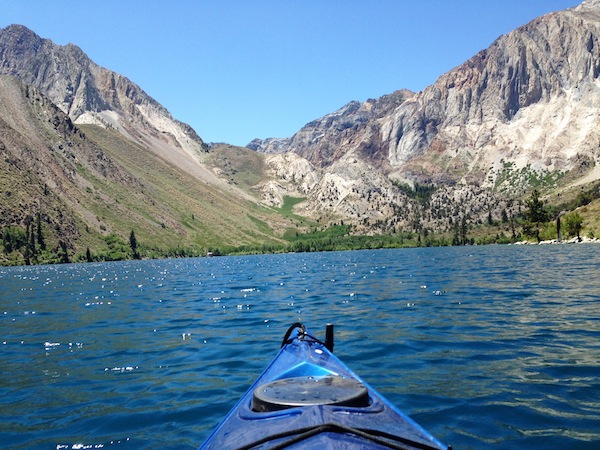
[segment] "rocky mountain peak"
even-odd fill
[[[0,74],[11,75],[39,89],[77,124],[93,124],[116,129],[130,139],[143,145],[183,168],[198,167],[198,155],[204,151],[202,140],[191,127],[174,119],[168,111],[134,83],[125,77],[95,64],[80,48],[73,44],[60,46],[47,39],[42,39],[26,27],[19,25],[12,25],[0,30]]]
[[[37,51],[44,41],[43,39],[25,26],[17,24],[12,24],[3,29],[0,29],[4,42],[9,42],[12,44],[7,46],[21,52],[30,51]]]
[[[581,3],[581,4],[574,8],[576,11],[587,10],[600,10],[600,0],[586,0]]]

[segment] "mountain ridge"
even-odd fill
[[[577,169],[578,161],[584,160],[600,167],[600,161],[596,151],[598,138],[592,126],[578,134],[570,133],[569,125],[582,115],[586,124],[597,123],[598,115],[590,109],[600,101],[600,91],[596,81],[600,72],[599,42],[600,4],[588,2],[567,10],[548,14],[496,39],[491,45],[454,69],[440,76],[434,84],[396,104],[383,116],[370,118],[361,129],[351,129],[337,154],[353,153],[366,156],[370,163],[393,178],[410,182],[456,182],[468,180],[485,184],[487,178],[496,181],[505,161],[513,162],[517,170],[529,165],[538,172]],[[333,135],[329,142],[321,140],[317,145],[325,147],[339,139],[326,117],[310,123],[288,140],[278,140],[278,151],[294,151],[320,167],[327,167],[332,161],[319,158],[298,143],[306,129],[317,123]],[[547,132],[578,151],[562,151],[550,142],[544,142],[544,117],[542,111],[532,111],[537,106],[549,106],[558,118]],[[270,151],[269,141],[254,141],[248,147],[261,151]],[[567,103],[579,109],[567,117],[564,108]],[[524,131],[537,126],[539,137]],[[339,111],[341,120],[352,115]],[[591,108],[584,103],[594,103]]]
[[[197,175],[209,180],[211,176],[201,172],[200,162],[206,150],[204,143],[192,127],[173,118],[166,109],[128,78],[95,64],[79,47],[70,43],[64,46],[57,45],[48,39],[44,39],[22,25],[12,25],[0,30],[0,73],[17,77],[26,83],[37,87],[77,124],[93,124],[108,128],[114,128],[131,139],[147,147],[155,153],[177,165],[184,170],[195,171]]]

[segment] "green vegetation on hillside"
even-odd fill
[[[430,201],[432,194],[436,191],[437,187],[431,184],[423,184],[416,182],[411,186],[407,183],[402,183],[392,179],[393,184],[401,190],[405,194],[410,198],[417,200],[420,204],[425,205]]]
[[[263,206],[235,189],[249,190],[262,175],[263,159],[254,152],[227,147],[220,152],[224,164],[229,164],[233,178],[231,191],[206,169],[199,166],[197,176],[179,169],[145,148],[131,141],[115,130],[84,124],[72,137],[73,143],[51,152],[32,152],[26,164],[10,155],[0,159],[0,188],[4,194],[0,222],[0,237],[5,235],[4,244],[0,243],[0,265],[51,263],[70,261],[102,261],[135,258],[152,258],[194,256],[219,253],[218,249],[276,244],[284,242],[282,235],[290,227],[303,227],[291,213],[285,215],[276,209]],[[46,248],[31,245],[31,228],[42,229]],[[128,244],[133,229],[137,248],[132,250]],[[41,217],[41,225],[28,225],[37,216]],[[59,168],[52,172],[44,173],[45,167]],[[13,135],[6,134],[2,138],[6,140]]]
[[[182,249],[191,249],[192,254],[204,254],[209,247],[239,245],[278,241],[278,232],[269,225],[279,223],[273,217],[276,213],[253,202],[241,199],[240,195],[231,195],[225,190],[181,171],[168,164],[145,149],[123,138],[119,133],[91,126],[85,128],[86,133],[106,151],[116,162],[139,180],[144,180],[138,189],[138,196],[127,196],[117,191],[118,187],[112,187],[111,197],[117,197],[122,206],[121,211],[116,212],[115,217],[110,217],[111,212],[106,210],[98,217],[106,217],[106,221],[114,224],[112,231],[122,236],[127,236],[130,230],[135,228],[139,243],[144,242],[151,246],[151,253],[182,253]],[[255,159],[251,153],[246,152],[230,166],[240,167],[232,170],[239,175],[245,167],[246,178],[251,178],[250,173],[256,171],[260,174],[260,161]],[[220,154],[224,161],[234,160],[225,156],[234,151],[227,147]],[[100,185],[99,190],[107,191],[110,187]]]
[[[0,264],[5,265],[35,264],[46,263],[65,263],[70,262],[70,258],[67,244],[61,240],[57,241],[55,245],[48,247],[46,239],[47,227],[42,221],[40,213],[36,218],[29,217],[27,218],[25,227],[14,225],[3,228],[0,237]]]
[[[301,216],[294,214],[293,209],[297,204],[301,203],[307,199],[302,197],[298,197],[284,196],[283,200],[283,204],[278,210],[280,214],[284,217],[292,219],[301,222],[306,222],[314,225],[314,223],[309,221],[305,218]]]
[[[517,169],[514,162],[503,161],[502,169],[499,170],[495,179],[494,188],[502,192],[510,192],[516,186],[528,186],[535,189],[547,189],[557,186],[561,181],[565,177],[566,173],[546,170],[541,171],[532,169],[530,165]]]
[[[103,238],[103,245],[92,250],[88,247],[84,253],[71,254],[64,242],[59,241],[52,249],[46,246],[46,227],[40,219],[31,218],[26,227],[12,226],[4,228],[1,235],[0,250],[3,264],[22,264],[105,261],[175,257],[221,256],[228,255],[271,253],[332,251],[368,249],[508,243],[530,238],[536,241],[556,239],[558,234],[558,223],[564,237],[579,237],[587,222],[580,212],[591,210],[598,212],[600,208],[600,199],[595,190],[587,191],[568,202],[573,205],[580,205],[574,211],[557,215],[557,206],[552,207],[542,200],[538,191],[534,190],[526,203],[528,207],[518,217],[510,218],[504,214],[500,220],[483,223],[475,223],[466,216],[457,223],[451,233],[435,233],[429,230],[385,234],[368,236],[352,234],[352,226],[342,224],[320,227],[313,223],[310,230],[305,232],[289,228],[278,241],[238,245],[216,244],[204,246],[190,243],[162,249],[143,239],[138,239],[138,231],[132,230],[125,234],[110,233]],[[267,222],[248,214],[249,219],[263,232],[272,231]],[[297,204],[302,199],[287,198],[283,208],[283,215],[291,215],[293,204]],[[593,238],[594,232],[590,229],[587,234]]]

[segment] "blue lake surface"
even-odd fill
[[[304,322],[317,336],[323,336],[326,323],[336,324],[336,355],[376,389],[442,441],[458,449],[504,448],[517,449],[600,449],[600,245],[498,246],[411,249],[166,260],[6,268],[0,268],[0,447],[19,449],[145,448],[154,449],[197,448],[273,358],[290,323]]]

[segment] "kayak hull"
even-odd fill
[[[276,357],[202,445],[200,449],[259,448],[316,448],[320,449],[335,448],[363,448],[448,449],[444,445],[373,389],[326,348],[325,344],[313,338],[303,327],[299,326],[293,329]]]

